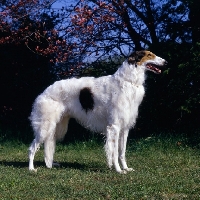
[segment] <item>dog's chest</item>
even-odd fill
[[[124,124],[126,124],[128,126],[132,126],[135,124],[138,113],[138,109],[143,99],[145,91],[143,85],[138,86],[134,85],[129,85],[129,88],[128,86],[125,88],[124,89],[121,96],[122,100],[119,105],[120,107],[119,109],[122,114],[121,118],[123,118]]]
[[[145,92],[144,90],[144,86],[142,85],[137,85],[132,83],[127,82],[123,83],[122,89],[123,97],[124,95],[127,102],[128,104],[129,102],[130,107],[134,106],[135,108],[135,104],[140,104],[143,98]]]

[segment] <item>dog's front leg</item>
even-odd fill
[[[111,168],[114,163],[115,170],[120,173],[125,173],[125,171],[121,170],[120,165],[119,167],[118,156],[118,144],[120,129],[119,127],[115,125],[110,125],[112,126],[107,126],[107,131],[106,135],[107,139],[106,140],[106,144],[105,148],[107,157],[108,165]]]
[[[134,169],[132,168],[128,168],[126,161],[125,155],[126,151],[127,139],[129,130],[125,130],[120,132],[119,143],[119,159],[121,163],[122,167],[125,171],[134,171]]]

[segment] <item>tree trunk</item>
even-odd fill
[[[200,42],[200,4],[199,0],[190,0],[189,3],[189,7],[190,11],[189,16],[190,22],[192,29],[192,41],[193,43]]]

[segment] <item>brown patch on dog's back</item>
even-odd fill
[[[82,107],[86,112],[87,114],[88,110],[93,110],[94,106],[94,104],[93,93],[92,93],[90,88],[86,87],[80,90],[79,99],[80,103]]]

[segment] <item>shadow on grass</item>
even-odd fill
[[[104,172],[106,169],[103,168],[97,164],[93,163],[91,167],[91,165],[81,164],[77,162],[63,162],[59,163],[59,166],[55,166],[52,168],[63,169],[72,169],[84,171],[100,172]],[[0,161],[0,165],[12,167],[17,168],[28,168],[29,163],[27,162],[7,161]],[[34,165],[36,169],[40,167],[46,167],[45,163],[40,161],[36,161],[35,160]]]
[[[0,165],[7,166],[15,167],[16,168],[24,168],[28,166],[28,162],[18,162],[12,161],[8,162],[10,161],[6,161],[2,160],[4,161],[0,161]]]

